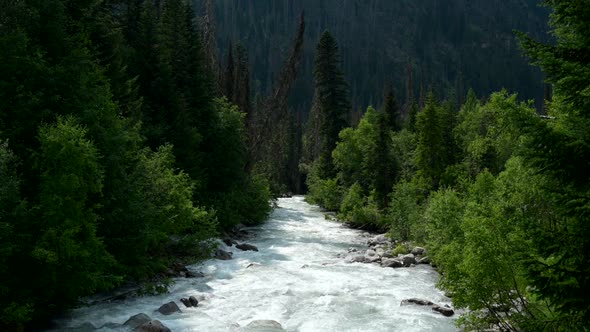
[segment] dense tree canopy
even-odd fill
[[[0,249],[1,272],[0,329],[16,329],[37,324],[73,305],[83,296],[118,285],[124,281],[149,279],[163,270],[175,259],[208,257],[211,237],[239,223],[253,224],[263,221],[270,211],[268,184],[260,178],[246,173],[245,115],[224,99],[215,99],[212,78],[204,59],[193,12],[187,0],[147,1],[124,0],[90,1],[3,1],[0,23],[0,227],[2,231]]]

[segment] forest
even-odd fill
[[[215,238],[239,224],[249,226],[263,223],[271,211],[274,199],[289,192],[305,193],[308,201],[334,212],[351,227],[388,232],[393,239],[427,246],[441,275],[439,285],[452,299],[455,307],[467,309],[457,323],[466,330],[480,331],[494,326],[503,331],[585,331],[590,323],[590,224],[590,179],[586,173],[590,163],[590,12],[584,0],[545,0],[541,9],[535,1],[453,1],[444,6],[432,0],[427,11],[409,1],[346,1],[339,13],[331,0],[314,5],[301,0],[254,2],[165,0],[2,0],[0,15],[0,296],[0,330],[19,331],[43,327],[50,319],[79,304],[79,298],[131,282],[151,282],[175,261],[192,262],[210,257]],[[268,6],[283,14],[285,26],[278,27],[279,16],[261,19]],[[369,25],[382,20],[396,22],[386,33]],[[367,29],[353,35],[345,19],[356,20]],[[442,30],[425,24],[443,25],[451,17],[461,17]],[[388,18],[403,7],[398,21]],[[493,20],[478,20],[493,11]],[[470,56],[483,48],[485,56]]]

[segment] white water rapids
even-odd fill
[[[321,210],[304,202],[302,197],[279,199],[279,206],[264,225],[250,229],[257,235],[247,242],[257,246],[260,252],[243,252],[233,248],[222,248],[233,252],[233,259],[228,261],[210,260],[187,267],[193,271],[202,271],[207,277],[190,279],[178,278],[168,294],[135,298],[117,302],[99,304],[74,310],[69,317],[58,322],[59,331],[89,323],[99,327],[109,323],[123,324],[130,316],[143,312],[160,321],[174,332],[205,331],[240,331],[253,320],[276,320],[288,331],[458,331],[454,324],[454,318],[445,317],[425,307],[412,305],[400,306],[401,300],[414,297],[427,299],[439,304],[450,304],[450,300],[434,286],[438,276],[430,266],[422,265],[409,268],[382,268],[375,264],[346,263],[344,258],[350,246],[365,251],[367,238],[361,231],[349,229],[338,223],[325,220]],[[155,311],[160,305],[174,300],[183,312],[165,316]],[[185,308],[178,299],[192,295],[201,298],[198,308]],[[97,331],[125,331],[103,327]]]

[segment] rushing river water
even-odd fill
[[[108,323],[123,324],[130,316],[143,312],[162,322],[174,332],[191,331],[239,331],[253,320],[276,320],[288,331],[457,331],[453,318],[445,317],[425,307],[399,305],[403,299],[414,297],[427,299],[440,304],[450,304],[449,299],[434,286],[438,276],[430,266],[420,265],[410,268],[382,268],[378,265],[358,263],[346,263],[344,257],[350,247],[366,250],[366,239],[360,231],[348,229],[340,224],[326,220],[320,209],[304,202],[302,196],[280,200],[269,221],[254,230],[256,237],[247,242],[259,247],[259,252],[243,252],[233,248],[224,248],[233,251],[233,259],[228,261],[210,260],[188,267],[193,271],[202,271],[207,277],[192,279],[177,279],[169,293],[163,295],[135,298],[120,302],[101,304],[74,310],[70,317],[59,322],[62,330],[88,323],[98,327]],[[165,316],[155,312],[159,305],[175,300],[183,312]],[[202,298],[197,308],[185,308],[178,299],[192,295]],[[124,331],[104,327],[97,331]]]

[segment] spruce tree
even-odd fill
[[[320,119],[320,132],[321,150],[319,160],[319,174],[321,178],[329,178],[334,176],[335,172],[331,154],[335,147],[340,131],[347,126],[347,121],[346,117],[351,108],[348,91],[348,85],[340,68],[340,58],[338,46],[334,37],[326,30],[322,35],[316,48],[314,76],[315,86],[315,95],[321,116]]]
[[[588,219],[590,208],[590,179],[587,174],[590,163],[590,57],[590,37],[588,33],[590,26],[590,14],[587,1],[581,0],[564,1],[546,0],[545,4],[553,8],[550,22],[557,44],[542,44],[520,33],[520,38],[526,54],[548,75],[546,81],[552,84],[554,89],[553,100],[549,108],[549,118],[538,118],[532,121],[519,117],[530,137],[525,154],[529,163],[537,169],[539,173],[548,178],[550,185],[546,187],[546,194],[556,206],[557,210],[529,226],[539,257],[533,258],[528,266],[535,292],[544,300],[548,300],[555,309],[555,322],[548,322],[557,329],[572,330],[584,330],[590,321],[590,299],[586,294],[590,293],[590,226]]]

